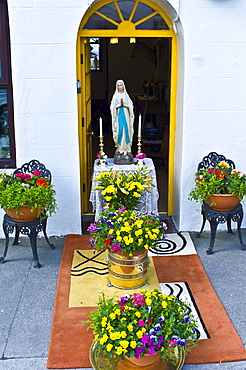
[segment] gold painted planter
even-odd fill
[[[142,367],[131,364],[127,359],[121,360],[119,356],[114,356],[109,361],[108,357],[108,353],[103,351],[98,350],[98,346],[97,342],[93,342],[90,348],[89,356],[91,364],[94,370],[103,370],[107,369],[116,370],[127,370],[132,369],[136,370],[138,369],[161,370],[179,370],[183,367],[185,359],[185,352],[182,347],[174,350],[172,355],[166,359],[161,358],[151,365]]]
[[[109,251],[108,258],[109,282],[114,286],[118,288],[125,289],[134,289],[142,286],[146,283],[147,279],[147,270],[149,262],[148,257],[148,251],[131,256],[123,255]]]

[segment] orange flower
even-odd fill
[[[45,186],[49,186],[49,184],[46,180],[42,179],[38,179],[36,183],[38,187]]]

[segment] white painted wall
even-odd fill
[[[246,59],[246,25],[245,21],[246,13],[246,5],[245,1],[224,0],[190,0],[185,2],[181,1],[180,15],[184,34],[184,77],[183,124],[183,140],[182,167],[180,175],[181,183],[180,200],[180,230],[196,230],[200,228],[201,220],[199,203],[187,201],[187,195],[194,184],[193,175],[196,170],[198,162],[211,151],[215,151],[233,160],[239,170],[246,171],[245,155],[246,151],[246,132],[245,128],[246,112],[245,100],[246,96],[246,73],[244,68]],[[246,227],[246,221],[244,217],[243,226]],[[221,225],[222,229],[226,225]]]
[[[9,17],[11,37],[12,67],[17,159],[17,166],[35,158],[43,163],[51,170],[53,177],[53,183],[57,192],[58,212],[48,220],[48,235],[62,235],[81,232],[80,197],[79,170],[78,135],[76,81],[76,41],[79,24],[88,6],[88,1],[62,0],[27,0],[23,1],[9,0]]]
[[[58,200],[59,210],[48,222],[48,235],[63,235],[69,233],[80,233],[80,194],[77,116],[76,75],[76,41],[79,24],[91,1],[80,0],[8,0],[11,38],[12,65],[17,159],[17,165],[34,158],[42,162],[51,170]],[[246,171],[245,153],[246,132],[245,128],[246,114],[246,73],[245,69],[246,51],[246,4],[244,0],[180,0],[180,17],[184,35],[178,39],[184,53],[179,53],[180,72],[178,98],[178,114],[175,160],[175,218],[180,230],[199,230],[201,219],[198,203],[187,201],[188,194],[193,185],[193,177],[199,161],[211,151],[216,151],[235,161],[239,170]],[[172,0],[173,5],[178,9],[178,0]],[[246,227],[246,218],[242,226]],[[162,0],[155,0],[160,5]]]

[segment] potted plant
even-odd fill
[[[141,152],[140,152],[138,153],[137,153],[135,157],[136,157],[138,166],[142,166],[146,163],[144,163],[144,158],[145,158],[147,157],[145,153]]]
[[[103,167],[107,165],[107,160],[108,156],[103,152],[99,152],[98,154],[97,152],[97,158],[96,156],[97,160],[98,158],[97,165],[102,166],[103,166]]]
[[[221,161],[217,166],[204,169],[195,173],[195,187],[191,191],[189,195],[189,200],[194,200],[200,202],[206,201],[213,209],[226,211],[231,209],[235,207],[243,198],[246,194],[246,177],[244,173],[230,167],[228,163]],[[226,198],[232,200],[232,204],[221,206],[220,203],[221,198],[223,203]]]
[[[56,209],[56,201],[55,197],[56,193],[48,179],[41,176],[41,171],[35,170],[31,173],[26,173],[18,172],[14,174],[8,174],[4,173],[0,174],[0,205],[10,217],[18,221],[30,221],[40,215],[45,208],[45,213],[42,214],[42,217],[47,217],[52,215]],[[31,219],[25,218],[30,216],[25,216],[26,209],[28,209],[30,214]],[[23,215],[24,219],[21,219]]]
[[[146,366],[158,360],[158,356],[166,359],[174,354],[175,350],[177,355],[181,351],[187,352],[196,345],[197,336],[196,331],[197,322],[192,315],[190,307],[185,301],[179,300],[173,296],[162,294],[157,288],[149,291],[141,290],[138,292],[128,293],[118,299],[107,297],[103,292],[99,298],[96,310],[92,311],[88,314],[89,320],[83,323],[89,324],[88,328],[93,330],[94,337],[98,350],[107,354],[108,359],[114,359],[114,357],[118,357],[123,360],[126,358],[138,366]]]
[[[139,214],[135,211],[127,210],[122,206],[120,209],[116,210],[109,209],[99,215],[98,219],[89,226],[88,230],[91,235],[91,245],[98,251],[105,249],[109,250],[108,251],[109,281],[114,286],[125,289],[130,288],[136,288],[145,284],[147,279],[148,255],[147,250],[159,240],[164,237],[166,226],[157,215],[151,213]]]
[[[93,221],[88,228],[88,232],[92,236],[90,240],[93,247],[98,251],[103,249],[107,249],[113,252],[120,252],[126,255],[133,256],[134,253],[146,250],[160,239],[164,237],[166,228],[166,224],[162,222],[160,217],[152,213],[139,214],[135,211],[125,209],[125,207],[115,210],[109,209],[101,213],[96,221]]]
[[[137,170],[132,173],[127,173],[127,174],[122,171],[117,172],[112,170],[108,171],[102,172],[93,180],[98,181],[99,185],[92,189],[101,191],[101,197],[106,204],[117,209],[123,206],[127,209],[137,209],[141,201],[140,199],[144,190],[151,193],[150,186],[155,186],[152,179],[148,175],[150,170],[143,168],[138,167]]]

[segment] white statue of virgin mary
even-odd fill
[[[114,160],[115,164],[129,164],[133,163],[133,157],[131,151],[132,141],[133,137],[134,117],[133,104],[126,90],[123,80],[118,80],[116,83],[116,89],[111,101],[110,108],[112,119],[112,123],[113,139],[117,148],[115,153]]]

